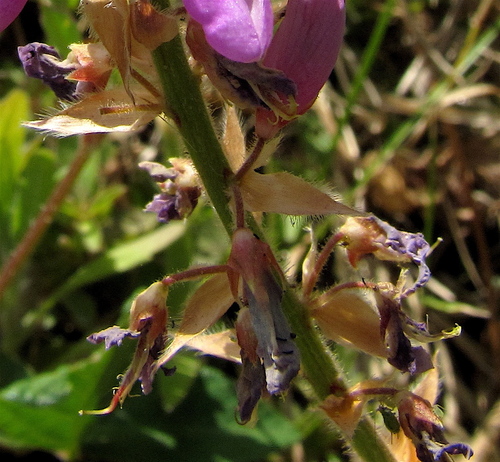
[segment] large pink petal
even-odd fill
[[[245,63],[259,61],[267,49],[271,40],[273,27],[273,14],[270,0],[184,0],[184,4],[190,16],[201,24],[205,33],[208,43],[219,53],[232,60]]]
[[[344,0],[289,0],[285,17],[274,37],[263,60],[265,66],[283,71],[297,86],[297,92],[298,114],[303,113],[311,106],[333,69],[342,43],[345,26],[345,5]]]

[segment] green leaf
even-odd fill
[[[86,417],[79,416],[78,411],[83,408],[96,408],[99,398],[96,391],[103,373],[107,368],[112,355],[109,351],[89,359],[72,365],[63,365],[52,371],[16,381],[1,391],[0,396],[0,442],[11,447],[26,449],[42,449],[52,451],[67,451],[72,453],[77,450],[82,432],[91,420]]]
[[[64,60],[68,52],[68,46],[73,43],[81,42],[81,35],[77,28],[76,18],[74,14],[75,8],[65,2],[51,2],[50,6],[42,6],[41,19],[47,37],[46,38],[48,44],[55,47],[58,51]]]
[[[12,90],[4,99],[0,100],[0,212],[0,235],[5,239],[11,237],[11,231],[10,226],[13,200],[14,194],[17,188],[24,162],[23,153],[23,145],[25,141],[25,130],[21,125],[22,122],[29,118],[29,100],[27,94],[19,90]],[[9,247],[3,241],[2,246]]]
[[[187,462],[203,461],[208,462],[232,461],[245,462],[261,460],[274,451],[288,447],[300,439],[300,435],[291,422],[282,415],[269,403],[263,402],[259,405],[258,420],[254,426],[243,426],[237,423],[235,418],[236,396],[234,383],[218,370],[207,366],[202,369],[199,376],[186,399],[170,414],[165,413],[159,403],[158,391],[160,379],[168,387],[173,377],[157,377],[153,394],[146,397],[126,400],[123,410],[117,410],[113,415],[96,418],[95,425],[89,428],[83,453],[89,459],[99,458],[99,460],[127,462],[138,462],[156,460],[173,460]]]
[[[161,227],[150,233],[128,242],[118,245],[111,249],[95,260],[80,268],[35,311],[29,314],[25,322],[29,324],[43,317],[62,297],[83,286],[115,274],[122,273],[148,262],[157,253],[167,248],[182,236],[185,227],[184,223],[176,222]]]
[[[15,200],[13,202],[11,224],[12,222],[12,235],[17,242],[26,230],[30,222],[40,211],[45,201],[51,192],[55,182],[56,162],[56,158],[52,151],[46,149],[40,148],[30,157],[22,173],[22,178],[19,182]]]
[[[179,405],[189,392],[190,389],[199,373],[202,364],[200,360],[188,354],[179,354],[170,362],[166,366],[170,368],[175,366],[175,373],[166,380],[158,380],[156,385],[161,396],[163,407],[166,412],[171,412]]]

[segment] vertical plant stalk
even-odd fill
[[[175,38],[161,45],[152,53],[160,79],[169,115],[176,124],[188,150],[192,161],[199,174],[209,198],[229,235],[233,233],[235,226],[232,212],[229,207],[229,194],[232,184],[233,176],[215,132],[197,81],[189,67],[180,37]],[[346,389],[345,384],[331,354],[327,351],[311,321],[308,311],[291,290],[287,290],[283,299],[283,308],[292,329],[296,335],[296,341],[301,353],[302,370],[321,401],[333,391]],[[351,442],[352,446],[364,460],[376,462],[395,462],[384,443],[377,434],[370,420],[366,418],[361,420]],[[167,0],[159,0],[159,7],[163,9],[170,7]]]
[[[66,175],[55,188],[38,215],[32,223],[23,237],[1,269],[0,274],[0,298],[8,285],[18,272],[24,263],[36,247],[39,241],[52,221],[61,204],[71,189],[71,188],[90,155],[92,146],[89,136],[84,136],[79,141],[79,147],[76,155],[72,162]]]
[[[199,89],[199,85],[188,64],[179,35],[178,36],[169,42],[164,43],[153,52],[154,61],[159,75],[170,117],[174,120],[184,140],[186,147],[202,181],[205,189],[226,230],[230,234],[233,229],[233,220],[231,211],[229,207],[228,195],[232,173],[216,135],[204,101]],[[160,1],[161,8],[168,8],[168,2]]]

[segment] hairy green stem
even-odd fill
[[[179,36],[173,40],[158,47],[153,53],[168,108],[169,115],[177,125],[211,202],[230,236],[235,228],[233,215],[229,207],[228,193],[231,186],[232,174],[214,130],[209,114],[199,88],[199,83],[191,72]],[[330,393],[342,390],[346,387],[331,355],[326,349],[313,325],[307,309],[289,288],[283,300],[283,308],[296,336],[296,341],[301,353],[302,370],[320,400],[326,398]],[[351,442],[352,446],[363,459],[378,462],[392,462],[387,449],[376,433],[370,421],[363,418]],[[158,2],[163,9],[169,6],[167,0]]]
[[[169,42],[163,44],[154,51],[153,55],[160,78],[168,108],[169,115],[175,122],[183,138],[192,160],[204,185],[206,191],[212,203],[227,231],[231,233],[234,228],[232,214],[229,208],[227,195],[231,171],[220,144],[215,134],[210,117],[199,89],[199,85],[187,62],[180,38],[178,36]]]

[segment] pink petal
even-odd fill
[[[0,32],[7,28],[14,20],[20,13],[27,2],[27,0],[0,0]]]
[[[333,70],[342,43],[345,26],[345,5],[344,0],[289,0],[284,18],[270,45],[262,62],[264,66],[282,71],[286,76],[294,82],[297,88],[297,94],[295,101],[297,108],[286,112],[290,117],[284,118],[278,115],[273,111],[258,107],[256,114],[256,133],[263,138],[270,139],[295,116],[304,114],[314,102],[319,92]],[[287,105],[287,99],[280,95],[282,102]]]
[[[185,0],[184,4],[190,16],[201,24],[205,33],[208,43],[219,53],[232,60],[245,63],[259,61],[263,56],[271,40],[273,25],[273,14],[270,0]]]
[[[283,71],[296,85],[298,90],[296,100],[299,106],[298,113],[304,113],[314,101],[333,69],[342,43],[345,26],[345,7],[344,0],[289,0],[285,17],[273,39],[263,60],[265,66]]]

